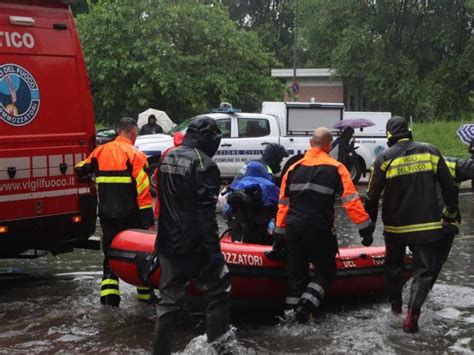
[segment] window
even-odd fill
[[[239,137],[242,138],[260,137],[270,135],[270,128],[269,121],[265,119],[251,118],[239,118],[238,123]]]
[[[217,120],[216,123],[219,129],[221,130],[222,134],[222,138],[230,138],[231,134],[231,120],[229,119],[219,119],[221,120]]]

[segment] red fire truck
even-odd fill
[[[67,252],[87,241],[95,230],[96,212],[96,196],[94,183],[78,183],[74,173],[74,165],[86,157],[95,146],[95,129],[92,104],[86,70],[74,21],[68,6],[61,1],[45,0],[0,0],[0,258],[36,256],[46,251],[56,254]]]

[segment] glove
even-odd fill
[[[267,234],[269,235],[273,235],[274,233],[274,231],[276,227],[275,223],[275,219],[273,217],[269,222],[267,226]]]
[[[443,230],[443,234],[453,236],[451,235],[455,235],[459,234],[459,224],[456,222],[450,223],[443,221],[443,225],[442,226]]]
[[[442,217],[443,233],[450,235],[454,235],[459,234],[459,225],[461,221],[461,218],[459,208],[453,213],[450,213],[446,207],[445,207],[442,212]]]
[[[373,233],[375,229],[375,225],[372,221],[368,226],[358,231],[362,239],[362,245],[366,246],[370,246],[373,242]]]
[[[274,233],[275,239],[272,246],[272,250],[264,252],[265,255],[268,259],[273,260],[285,260],[286,258],[286,243],[283,234],[280,234]]]

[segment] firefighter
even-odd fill
[[[240,170],[234,179],[234,181],[240,180],[245,175],[248,164],[253,163],[257,163],[261,165],[263,170],[267,171],[274,183],[275,175],[281,171],[281,163],[284,158],[289,156],[289,154],[283,146],[279,144],[275,143],[270,143],[266,145],[261,157],[258,159],[248,161]]]
[[[79,178],[86,179],[92,175],[95,175],[98,187],[99,201],[99,216],[103,234],[101,242],[104,255],[103,272],[103,279],[101,283],[100,300],[103,305],[118,307],[120,303],[119,280],[110,268],[108,257],[110,245],[115,235],[124,230],[132,228],[140,228],[147,229],[153,226],[154,222],[148,175],[145,170],[147,166],[147,159],[144,154],[136,149],[133,145],[138,134],[138,128],[136,122],[131,118],[122,118],[118,125],[119,136],[113,141],[98,147],[83,161],[76,165],[75,169]],[[139,301],[151,302],[155,301],[156,297],[151,289],[146,287],[137,287]]]
[[[455,222],[458,206],[458,190],[445,161],[436,147],[428,144],[414,142],[407,121],[401,117],[392,117],[387,123],[386,127],[389,149],[378,156],[373,166],[367,194],[366,208],[373,221],[377,219],[378,203],[381,192],[385,189],[383,197],[382,215],[386,248],[385,271],[385,282],[393,314],[402,314],[402,287],[401,278],[406,246],[409,246],[413,254],[414,277],[412,282],[407,314],[403,326],[404,332],[417,332],[421,308],[434,281],[437,249],[442,238],[442,220],[447,224]],[[438,207],[437,194],[438,182],[440,187],[445,205],[442,213]]]
[[[303,323],[307,322],[311,313],[316,311],[336,274],[336,266],[335,257],[338,251],[338,245],[334,229],[334,204],[336,195],[341,195],[342,203],[352,221],[355,223],[363,240],[363,244],[367,246],[372,243],[373,224],[365,211],[357,191],[345,166],[328,155],[331,149],[332,135],[327,128],[317,128],[310,141],[311,148],[305,153],[304,158],[292,165],[284,176],[281,185],[277,217],[276,221],[274,251],[281,249],[285,238],[286,242],[289,275],[286,305],[287,309],[295,309],[295,317],[298,322]],[[309,262],[316,266],[314,276],[309,279]]]
[[[459,225],[461,222],[461,216],[458,208],[456,218],[450,223],[443,223],[443,235],[441,240],[438,244],[438,247],[436,263],[435,276],[433,279],[431,287],[433,286],[442,268],[448,257],[455,237],[459,232]],[[473,159],[446,158],[446,163],[452,176],[457,184],[474,178],[474,163]],[[442,209],[444,205],[441,194],[441,197],[439,192],[438,195],[439,207]]]
[[[206,330],[208,342],[213,342],[229,329],[230,305],[230,284],[228,270],[220,246],[215,210],[220,182],[220,172],[212,158],[220,145],[221,133],[214,119],[207,116],[196,116],[188,126],[182,145],[170,150],[164,157],[160,165],[158,174],[159,188],[158,194],[160,203],[159,232],[156,246],[161,267],[160,292],[162,299],[158,305],[153,344],[153,354],[170,354],[177,315],[182,308],[188,283],[192,280],[205,294],[209,302],[206,312]]]

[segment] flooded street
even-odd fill
[[[400,329],[403,318],[393,316],[383,298],[326,305],[316,320],[307,325],[279,321],[277,312],[271,310],[241,309],[233,314],[234,336],[230,334],[231,349],[236,353],[248,354],[259,353],[474,353],[474,194],[463,194],[460,199],[463,218],[462,231],[455,241],[449,258],[438,281],[425,304],[420,321],[421,332],[409,336]],[[155,315],[155,306],[138,303],[135,288],[121,281],[122,302],[119,309],[103,308],[99,303],[102,257],[101,252],[79,250],[73,253],[54,257],[50,256],[33,260],[0,260],[0,353],[41,352],[45,353],[66,352],[95,352],[142,353],[151,351],[151,336]],[[191,313],[181,319],[176,336],[179,352],[208,354],[212,351],[205,343],[203,317],[198,313]],[[342,210],[337,208],[337,228],[341,246],[359,245],[360,238]],[[382,224],[378,221],[374,245],[383,245]]]

